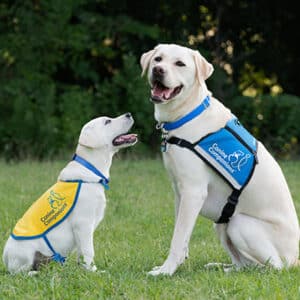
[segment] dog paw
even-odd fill
[[[173,275],[171,274],[164,269],[163,266],[157,266],[153,268],[152,271],[148,272],[148,275],[154,276],[163,275]]]
[[[97,271],[97,267],[94,265],[90,267],[92,268],[88,269],[93,272],[96,272]]]
[[[36,276],[40,273],[37,271],[29,271],[28,274],[28,276],[33,277],[31,276]]]
[[[172,276],[176,270],[177,268],[177,264],[165,262],[162,266],[157,266],[153,268],[149,273],[148,271],[148,275],[154,276],[163,275],[167,275]]]
[[[95,264],[89,264],[91,265],[86,264],[82,264],[83,267],[87,270],[92,272],[96,272],[97,270],[97,268]]]

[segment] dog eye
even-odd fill
[[[158,56],[153,59],[157,62],[159,62],[163,59],[159,56]]]
[[[176,64],[176,66],[180,66],[181,67],[186,66],[182,61],[178,61],[174,64]]]
[[[104,124],[106,125],[112,122],[111,121],[110,119],[106,119]]]

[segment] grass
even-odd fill
[[[294,268],[287,270],[278,271],[267,268],[262,269],[252,268],[243,271],[226,274],[221,269],[207,270],[203,267],[206,262],[230,262],[228,257],[220,245],[214,233],[211,222],[199,216],[190,244],[190,257],[178,270],[173,277],[151,277],[146,274],[154,266],[163,263],[168,251],[173,229],[174,216],[173,195],[167,175],[160,160],[123,160],[116,158],[111,171],[111,189],[107,193],[108,202],[105,218],[95,232],[95,261],[100,271],[96,273],[90,273],[77,266],[74,253],[63,267],[53,262],[43,269],[38,276],[31,278],[25,275],[10,276],[0,262],[0,299],[165,299],[300,299],[300,269]],[[66,164],[61,161],[40,163],[29,161],[16,164],[6,164],[0,161],[0,231],[2,238],[0,244],[0,252],[16,221],[30,204],[55,181],[60,169]],[[300,216],[300,161],[281,163],[295,201],[296,208]]]

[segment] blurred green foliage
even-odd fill
[[[245,127],[251,131],[255,137],[264,143],[266,147],[278,157],[283,158],[299,157],[299,152],[300,132],[299,128],[300,112],[300,98],[292,95],[283,94],[278,96],[262,95],[253,99],[248,97],[237,97],[232,99],[232,103],[230,105],[233,113],[237,115]]]
[[[0,151],[7,159],[31,157],[43,158],[55,155],[75,146],[79,132],[83,124],[92,118],[101,115],[115,116],[130,111],[134,114],[138,132],[143,133],[145,144],[152,134],[153,120],[152,105],[147,101],[148,93],[147,87],[141,79],[137,56],[132,55],[131,48],[138,40],[149,37],[155,40],[158,32],[156,26],[146,26],[124,15],[109,17],[94,11],[90,1],[52,1],[16,1],[12,4],[7,1],[0,4],[1,25],[0,29],[0,138],[1,142]]]
[[[159,151],[159,134],[155,129],[152,105],[149,100],[149,88],[140,75],[139,56],[160,42],[174,42],[197,49],[215,65],[215,72],[207,84],[216,96],[240,115],[243,122],[277,154],[285,156],[299,154],[299,128],[299,98],[287,95],[273,97],[262,94],[279,94],[284,90],[297,92],[298,85],[288,77],[289,72],[276,72],[283,69],[275,51],[270,64],[269,47],[276,45],[286,53],[286,63],[291,62],[293,53],[282,46],[288,45],[288,39],[282,45],[275,42],[281,39],[280,33],[286,22],[272,24],[271,20],[264,19],[266,26],[261,29],[257,19],[266,17],[255,14],[260,6],[244,1],[234,4],[229,0],[217,5],[214,1],[174,1],[170,3],[162,0],[153,2],[117,0],[50,0],[46,1],[34,0],[2,0],[0,5],[0,154],[11,160],[32,157],[40,159],[54,156],[74,148],[82,125],[92,118],[102,115],[115,116],[129,111],[136,117],[135,129],[140,135],[141,142],[137,148],[152,154]],[[274,5],[267,13],[276,15],[281,7]],[[271,36],[273,44],[266,38],[276,24],[278,30]],[[241,95],[252,95],[252,98],[245,98]],[[254,19],[258,22],[249,26]]]

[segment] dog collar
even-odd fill
[[[202,102],[202,103],[189,113],[181,118],[173,122],[167,122],[159,124],[158,123],[157,129],[163,129],[166,131],[174,130],[182,126],[198,116],[210,105],[210,98],[208,95]]]
[[[99,183],[103,185],[106,190],[110,189],[109,188],[109,179],[104,176],[97,168],[83,158],[79,156],[76,154],[75,153],[72,160],[76,161],[77,162],[101,178],[99,181]]]

